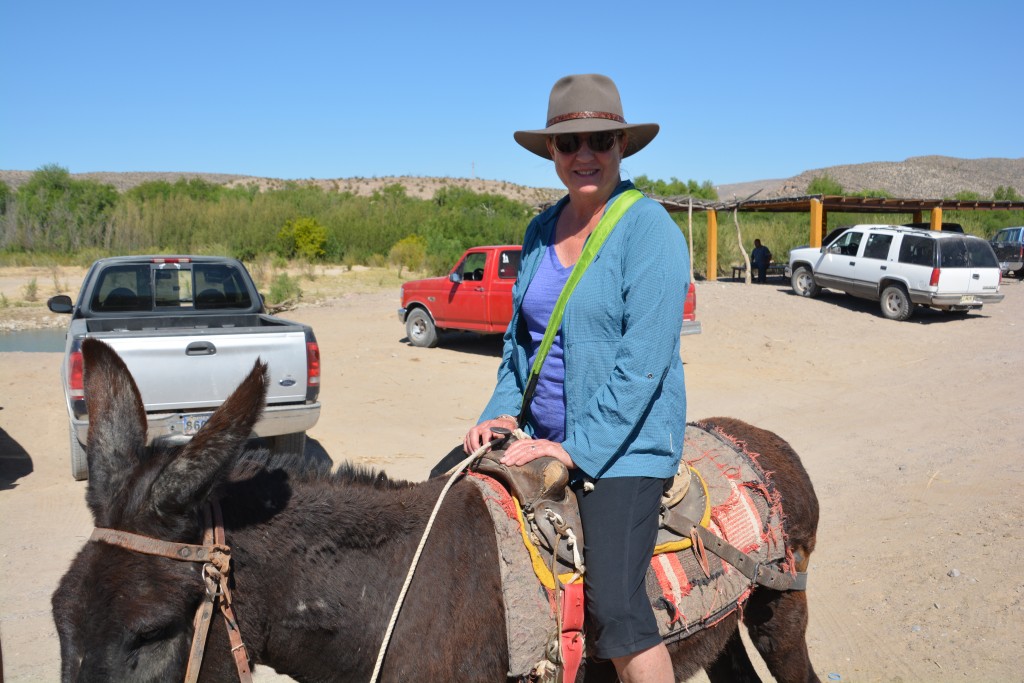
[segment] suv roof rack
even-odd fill
[[[944,222],[941,224],[943,232],[949,232],[964,233],[964,229],[960,223]],[[902,226],[916,229],[929,230],[931,229],[931,223],[927,222],[916,222],[914,223],[910,223],[902,224]]]

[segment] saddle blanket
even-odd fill
[[[709,530],[759,562],[780,564],[786,571],[794,571],[792,554],[786,548],[779,497],[766,474],[757,463],[757,455],[721,432],[690,423],[686,429],[681,469],[690,466],[701,475],[707,488],[711,509]],[[500,561],[510,661],[509,677],[528,676],[541,660],[553,661],[550,649],[558,640],[554,598],[534,573],[532,558],[525,544],[516,503],[500,483],[482,474],[470,472],[467,478],[478,486],[494,522]],[[671,643],[714,624],[740,608],[752,591],[753,583],[739,571],[709,552],[701,556],[699,547],[654,555],[645,582],[663,639]]]

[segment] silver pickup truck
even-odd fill
[[[126,363],[139,388],[147,414],[149,441],[160,437],[183,442],[190,439],[251,369],[258,356],[268,363],[271,377],[266,408],[254,431],[274,452],[303,452],[306,432],[319,418],[320,361],[318,345],[311,327],[267,315],[262,298],[243,264],[233,258],[202,256],[127,256],[96,260],[85,277],[76,303],[67,295],[52,296],[47,305],[52,312],[71,314],[61,372],[70,423],[71,470],[76,480],[88,478],[88,462],[85,446],[88,428],[87,398],[84,393],[81,343],[85,337],[96,337],[114,348]]]

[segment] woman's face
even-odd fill
[[[547,144],[555,166],[556,172],[572,197],[584,198],[591,197],[602,202],[610,196],[619,182],[620,163],[627,144],[626,133],[619,132],[611,148],[603,152],[596,152],[591,149],[588,133],[577,134],[578,149],[571,153],[562,152],[550,137]]]

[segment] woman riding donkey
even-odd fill
[[[645,576],[657,537],[661,496],[680,464],[686,420],[686,398],[679,340],[689,272],[689,252],[682,233],[663,208],[620,178],[620,161],[644,148],[660,130],[657,124],[627,124],[616,85],[607,76],[588,74],[563,77],[551,89],[546,128],[515,132],[515,140],[529,151],[550,160],[569,194],[531,222],[526,232],[519,275],[513,290],[513,317],[504,339],[504,350],[495,390],[477,425],[466,434],[463,447],[469,454],[494,437],[493,428],[523,428],[535,438],[511,443],[500,462],[517,467],[542,456],[553,456],[571,469],[584,530],[585,590],[590,654],[612,661],[623,682],[674,682],[673,669],[645,589]]]

